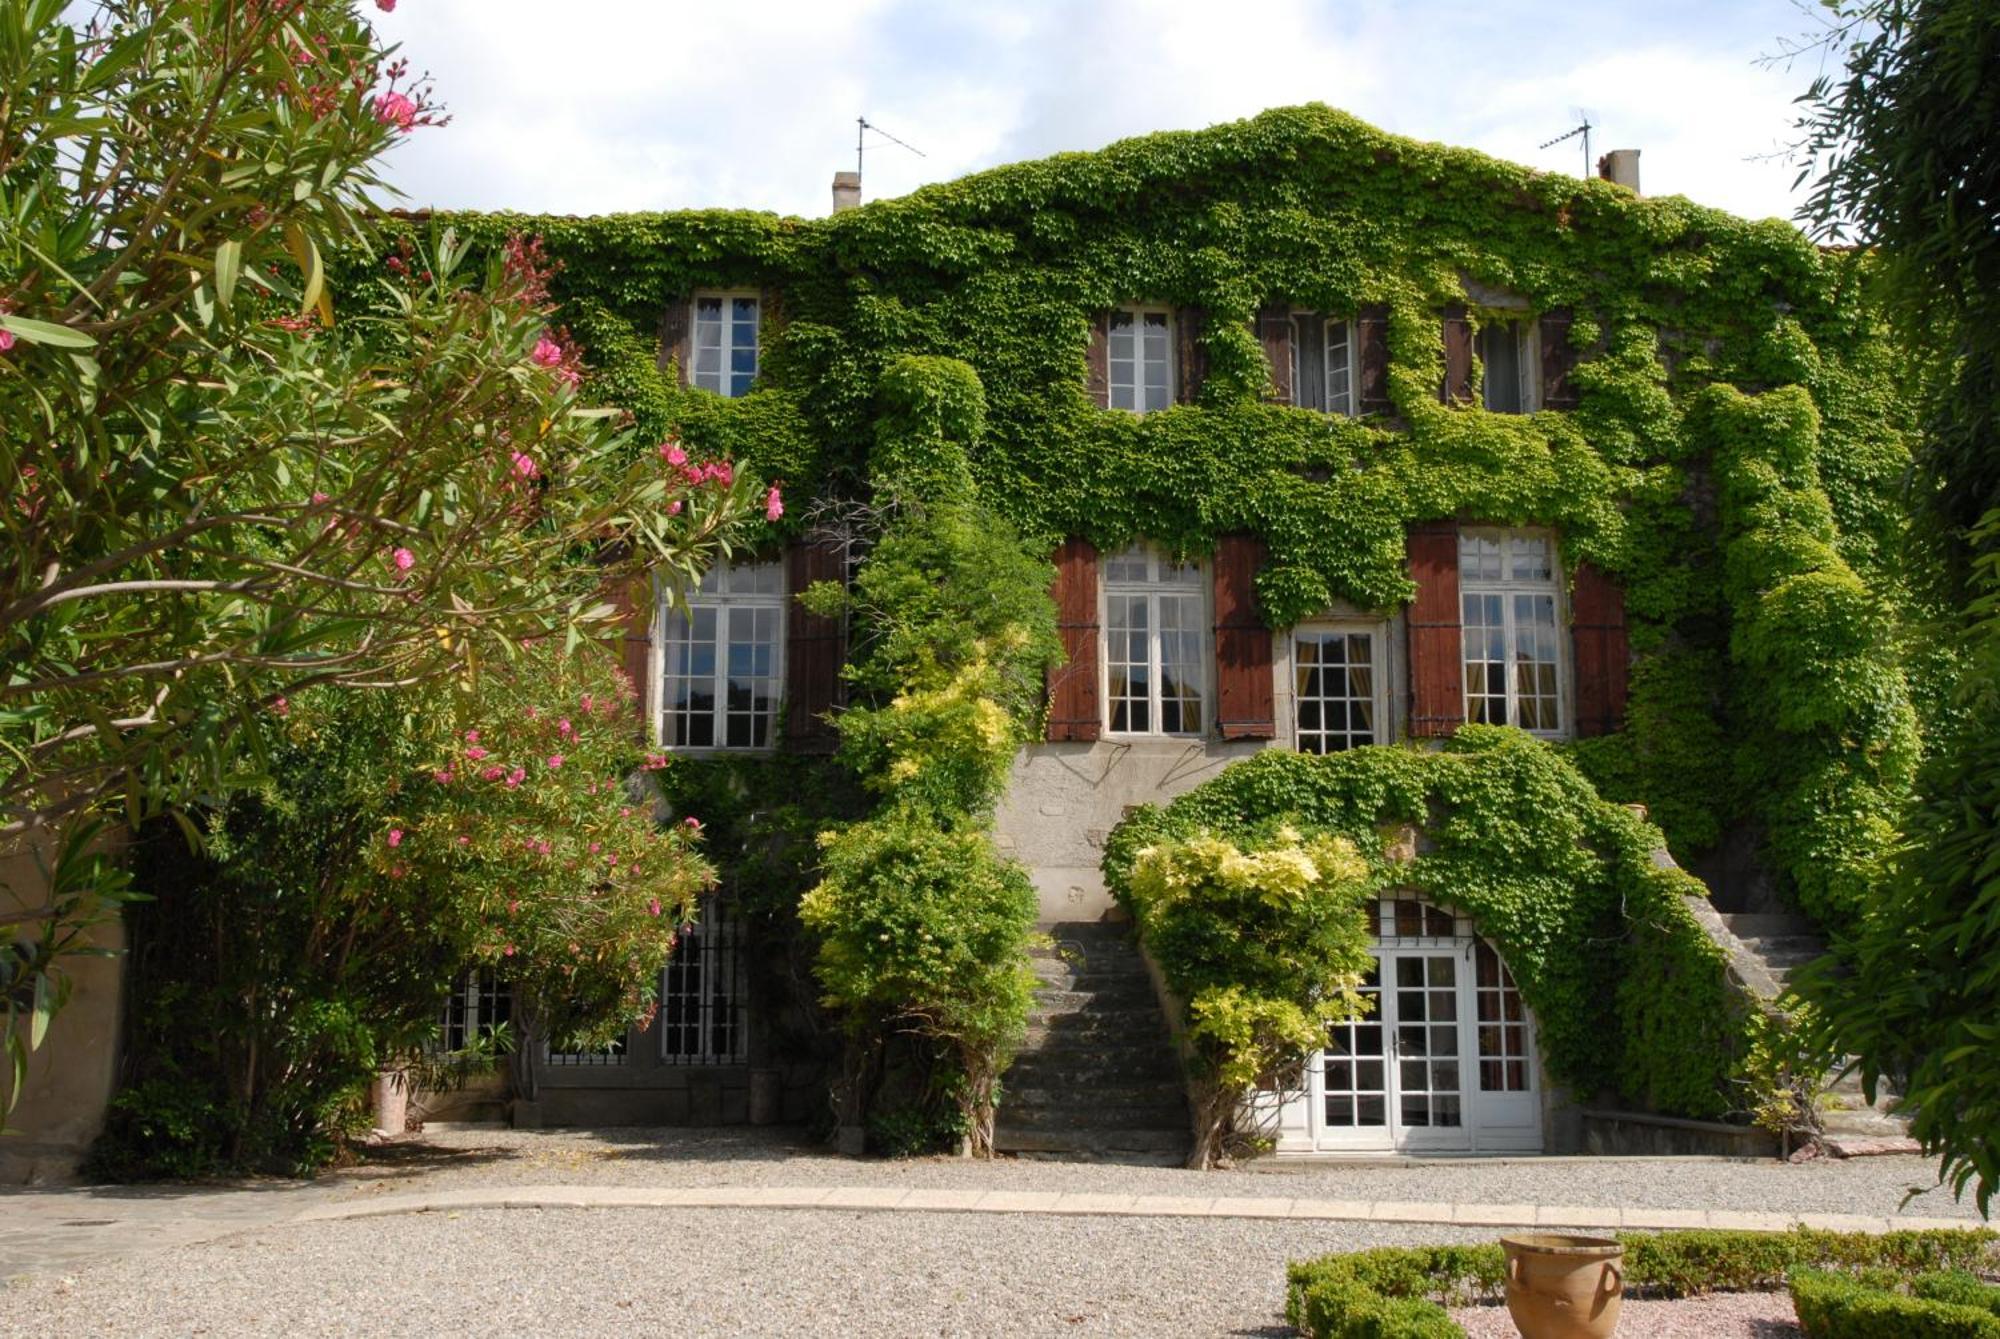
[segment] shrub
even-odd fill
[[[1800,1270],[1791,1277],[1791,1292],[1800,1324],[1808,1339],[2000,1339],[2000,1316],[1984,1308],[1908,1295],[1874,1287],[1845,1276],[1813,1270]]]
[[[2000,1316],[2000,1288],[1986,1283],[1967,1270],[1952,1270],[1922,1274],[1911,1281],[1911,1294],[1924,1299],[1980,1308]]]

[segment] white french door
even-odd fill
[[[1538,1152],[1541,1142],[1539,1095],[1535,1090],[1532,1026],[1514,983],[1495,951],[1447,913],[1408,900],[1383,906],[1383,927],[1393,940],[1399,927],[1418,944],[1381,943],[1362,991],[1375,1006],[1361,1018],[1332,1028],[1326,1045],[1306,1066],[1306,1134],[1311,1148],[1331,1152]]]

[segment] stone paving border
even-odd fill
[[[1830,1230],[1878,1233],[1896,1230],[1965,1229],[1982,1225],[1969,1219],[1838,1214],[1790,1214],[1715,1210],[1429,1202],[1353,1201],[1308,1198],[1143,1195],[861,1187],[698,1187],[664,1188],[550,1185],[456,1190],[390,1196],[315,1206],[278,1221],[285,1223],[329,1222],[393,1215],[486,1209],[737,1208],[1153,1217],[1250,1218],[1499,1227],[1558,1227],[1627,1230],[1712,1229],[1782,1231],[1799,1226]]]

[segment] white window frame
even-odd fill
[[[512,997],[511,984],[499,976],[495,967],[472,967],[455,984],[441,1015],[438,1036],[429,1049],[435,1053],[450,1054],[471,1046],[482,1036],[491,1032],[504,1021],[512,1025]],[[449,1046],[454,1006],[461,1011],[459,1047]],[[498,1006],[503,999],[507,1004],[508,1019],[497,1020]]]
[[[1172,407],[1178,393],[1177,332],[1174,313],[1170,307],[1153,304],[1128,304],[1112,308],[1106,316],[1106,394],[1108,407],[1139,416]],[[1165,363],[1166,377],[1165,402],[1156,408],[1147,408],[1143,402],[1145,360],[1142,355],[1144,322],[1147,316],[1160,316],[1164,318],[1166,348]],[[1116,404],[1119,384],[1112,379],[1111,320],[1121,315],[1131,316],[1133,325],[1134,355],[1132,362],[1134,380],[1129,386],[1134,401],[1129,407]]]
[[[786,566],[780,559],[765,563],[734,563],[719,568],[718,590],[689,592],[679,608],[662,582],[654,612],[650,678],[654,695],[651,714],[654,736],[663,747],[678,753],[768,753],[775,749],[784,707],[789,601]],[[728,741],[728,653],[731,613],[740,610],[766,610],[774,612],[775,624],[771,673],[767,676],[774,689],[765,743],[732,746]],[[702,609],[714,611],[716,621],[714,666],[710,675],[713,693],[711,745],[693,745],[674,742],[669,727],[670,705],[669,683],[671,660],[682,638],[693,628],[693,614]],[[734,591],[737,575],[761,568],[776,568],[776,592]]]
[[[1489,412],[1531,414],[1540,410],[1540,379],[1538,317],[1527,314],[1492,316],[1481,322],[1475,335],[1475,352],[1481,363],[1481,406]],[[1502,327],[1515,331],[1519,401],[1520,408],[1516,410],[1495,409],[1492,404],[1485,357],[1481,346],[1489,332]]]
[[[1352,318],[1342,318],[1304,310],[1295,310],[1291,318],[1293,328],[1292,351],[1292,375],[1293,403],[1298,405],[1298,389],[1302,383],[1300,372],[1302,345],[1299,333],[1304,322],[1317,321],[1321,326],[1323,404],[1315,406],[1303,406],[1328,414],[1352,418],[1359,416],[1358,403],[1358,322]],[[1324,390],[1330,383],[1335,367],[1330,334],[1337,329],[1345,336],[1346,404],[1344,408],[1334,408]]]
[[[729,398],[738,398],[750,390],[761,370],[762,311],[762,294],[756,290],[698,290],[689,299],[689,320],[687,384]],[[719,300],[722,308],[722,363],[717,384],[707,383],[698,369],[701,325],[700,304],[704,300]],[[734,314],[734,303],[745,299],[755,305],[752,321],[752,368],[749,379],[741,393],[734,389],[735,374],[732,365],[733,342],[737,321]]]
[[[1372,703],[1374,713],[1373,744],[1393,743],[1394,733],[1390,709],[1389,686],[1392,671],[1389,624],[1381,620],[1339,619],[1315,619],[1296,625],[1290,636],[1289,658],[1290,744],[1294,751],[1302,752],[1301,697],[1298,690],[1300,670],[1299,642],[1305,637],[1365,635],[1371,639]],[[1309,733],[1324,735],[1327,731],[1320,729]]]
[[[1507,724],[1518,723],[1520,692],[1514,671],[1520,630],[1515,613],[1515,595],[1552,596],[1557,726],[1527,730],[1531,734],[1556,741],[1573,735],[1571,673],[1566,587],[1559,546],[1553,533],[1536,529],[1464,528],[1460,531],[1458,556],[1461,629],[1460,654],[1465,720],[1472,721],[1473,684],[1468,673],[1463,614],[1464,599],[1469,595],[1500,595],[1504,647],[1509,671],[1502,676]],[[1550,575],[1546,578],[1516,578],[1512,574],[1509,546],[1513,539],[1535,539],[1547,544]],[[1503,567],[1499,578],[1467,577],[1463,545],[1468,538],[1499,542]]]
[[[1100,689],[1105,734],[1114,738],[1197,739],[1213,733],[1215,710],[1212,581],[1206,562],[1178,563],[1157,546],[1141,542],[1102,561],[1098,594]],[[1161,597],[1195,600],[1199,635],[1198,667],[1200,674],[1198,693],[1202,715],[1200,730],[1170,732],[1159,728],[1162,717]],[[1115,729],[1112,724],[1110,604],[1113,598],[1145,597],[1147,610],[1148,730]],[[1111,563],[1142,554],[1149,564],[1146,581],[1110,578]],[[1158,577],[1162,567],[1191,568],[1198,574],[1196,582],[1168,582]]]

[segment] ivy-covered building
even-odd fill
[[[722,210],[580,219],[460,218],[476,236],[535,231],[564,265],[556,290],[602,394],[696,457],[741,460],[783,483],[789,509],[769,549],[634,610],[625,648],[653,732],[685,760],[683,804],[713,805],[729,886],[663,986],[661,1018],[618,1052],[541,1061],[544,1119],[742,1120],[810,1106],[809,1048],[789,1040],[783,976],[731,905],[768,927],[774,814],[807,812],[827,794],[850,649],[842,618],[794,598],[815,582],[848,582],[889,437],[885,377],[908,357],[957,360],[974,374],[981,411],[929,425],[961,448],[980,499],[1048,555],[1063,664],[1048,674],[1038,741],[1020,750],[991,829],[997,848],[1026,866],[1048,925],[1114,918],[1133,835],[1200,825],[1237,832],[1300,810],[1361,836],[1382,879],[1374,1017],[1349,1026],[1266,1106],[1280,1150],[1556,1151],[1592,1137],[1584,1106],[1711,1121],[1739,1110],[1740,995],[1770,982],[1723,916],[1808,917],[1787,932],[1836,931],[1854,916],[1920,745],[1912,677],[1894,653],[1907,593],[1893,565],[1905,448],[1892,359],[1849,294],[1853,257],[1823,254],[1794,229],[1391,136],[1312,105],[1008,167],[812,220]],[[1252,755],[1354,753],[1309,772],[1281,759],[1223,774]]]

